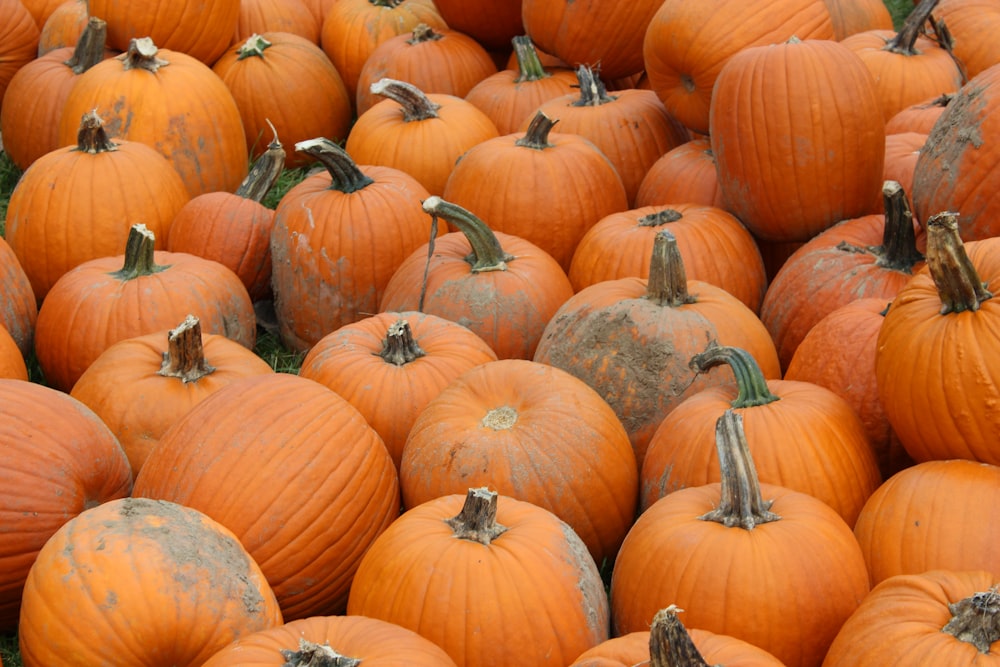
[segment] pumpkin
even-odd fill
[[[58,140],[58,123],[64,102],[77,76],[105,58],[106,22],[93,16],[75,47],[58,48],[29,62],[12,77],[3,99],[6,103],[0,109],[0,132],[4,136],[3,149],[13,163],[23,171],[42,155],[62,147]]]
[[[886,135],[886,147],[884,167],[884,174],[885,180],[898,182],[907,196],[908,209],[913,210],[912,200],[911,196],[915,166],[921,151],[927,140],[927,134],[916,132],[902,132]]]
[[[554,258],[567,272],[577,245],[588,230],[604,217],[627,209],[627,193],[615,166],[592,142],[579,134],[551,131],[557,123],[539,110],[526,130],[488,139],[468,149],[454,166],[443,188],[443,199],[474,212],[476,216],[488,221],[495,231],[519,237],[536,245]],[[547,203],[543,208],[538,205],[538,192],[546,192]],[[481,187],[485,181],[493,182],[493,188]],[[580,196],[581,188],[587,196]]]
[[[206,64],[186,52],[162,48],[148,36],[131,39],[123,55],[102,61],[78,76],[65,100],[57,137],[62,146],[74,143],[80,116],[95,109],[104,120],[109,134],[117,139],[143,142],[159,151],[179,173],[191,197],[206,192],[235,189],[246,175],[248,168],[246,145],[240,112],[230,90]],[[111,20],[107,18],[109,43],[113,44]],[[173,2],[179,9],[183,2]],[[95,15],[102,16],[92,7]]]
[[[88,24],[90,18],[88,0],[62,0],[51,12],[41,26],[38,48],[38,57],[58,48],[75,46]]]
[[[931,217],[925,224],[927,231],[927,266],[902,287],[893,300],[878,335],[876,358],[876,378],[879,396],[888,419],[906,451],[916,462],[934,459],[966,458],[991,463],[1000,463],[1000,450],[995,446],[1000,435],[1000,386],[995,378],[1000,377],[1000,340],[994,334],[1000,300],[994,299],[986,286],[1000,284],[1000,239],[993,238],[962,244],[957,214],[946,211]]]
[[[648,278],[629,277],[604,281],[578,291],[559,308],[545,327],[533,359],[565,370],[588,383],[611,405],[629,434],[640,470],[649,440],[660,422],[684,398],[708,386],[731,381],[731,373],[722,368],[703,375],[689,369],[688,360],[712,341],[745,348],[758,360],[767,378],[780,376],[777,357],[771,338],[753,311],[723,289],[702,281],[689,280],[676,238],[669,229],[657,232],[650,258]]]
[[[694,2],[687,0],[663,0],[648,24],[643,40],[643,61],[650,88],[656,93],[670,115],[694,132],[708,135],[710,126],[709,117],[714,85],[722,69],[731,57],[746,48],[777,43],[797,35],[799,39],[834,39],[834,29],[830,13],[822,0],[782,0],[769,3],[768,11],[761,11],[758,5],[717,0]]]
[[[520,359],[508,359],[480,364],[454,379],[419,412],[404,445],[400,467],[400,485],[404,507],[411,508],[437,497],[461,492],[463,488],[486,486],[498,493],[546,508],[568,524],[585,544],[596,563],[611,562],[635,515],[639,474],[627,433],[610,406],[587,384],[564,371],[548,365]]]
[[[955,93],[932,96],[932,98],[913,104],[899,111],[886,122],[886,129],[887,137],[892,134],[910,132],[929,134],[935,124],[950,102],[954,98]]]
[[[512,39],[520,36],[524,29],[520,0],[510,0],[471,2],[464,0],[435,0],[434,4],[448,26],[470,36],[490,51],[500,51],[509,47]]]
[[[843,44],[827,39],[790,40],[781,44],[750,47],[730,57],[719,72],[712,95],[709,120],[711,146],[717,162],[719,183],[725,205],[758,237],[773,241],[805,241],[838,222],[872,212],[883,180],[885,142],[884,121],[872,74],[859,58]]]
[[[387,284],[379,306],[380,312],[413,310],[431,313],[462,324],[476,333],[493,349],[499,359],[530,359],[550,318],[574,292],[565,273],[554,259],[537,246],[519,237],[492,231],[487,223],[457,204],[433,196],[423,200],[422,209],[436,222],[439,217],[462,230],[444,234],[412,252],[400,265]]]
[[[717,168],[708,138],[700,137],[685,142],[667,151],[650,166],[640,183],[635,200],[635,207],[651,206],[683,202],[723,207],[722,196],[718,186]]]
[[[344,147],[359,163],[393,167],[414,176],[432,195],[440,196],[457,159],[475,145],[500,135],[497,128],[485,113],[463,98],[443,93],[426,93],[417,86],[396,79],[384,78],[371,85],[372,93],[386,97],[365,111],[357,118]]]
[[[221,264],[192,255],[154,250],[155,238],[142,224],[132,226],[123,255],[103,257],[85,262],[63,276],[49,292],[39,311],[35,334],[35,353],[48,385],[68,392],[91,363],[105,350],[117,341],[171,328],[190,314],[197,315],[206,333],[225,335],[249,349],[253,348],[256,337],[255,313],[248,294],[237,276]]]
[[[683,488],[700,486],[720,480],[715,439],[715,423],[729,408],[741,415],[747,441],[760,481],[813,495],[835,509],[847,525],[853,527],[860,510],[882,480],[875,455],[862,424],[850,404],[829,389],[808,382],[779,379],[765,380],[757,362],[743,349],[716,345],[691,358],[691,366],[702,373],[722,364],[731,367],[736,382],[710,387],[691,395],[674,408],[661,423],[650,440],[641,471],[640,511],[646,510],[662,497]]]
[[[33,339],[38,310],[37,302],[30,281],[13,250],[5,238],[0,237],[0,290],[4,295],[4,299],[0,301],[0,323],[11,336],[17,345],[23,357],[27,358],[33,351]],[[7,225],[9,235],[10,219],[8,216]]]
[[[292,620],[282,625],[243,636],[218,652],[204,663],[204,667],[306,667],[317,664],[382,666],[409,665],[413,667],[455,667],[455,662],[436,644],[405,628],[377,619],[358,616],[316,616],[311,618]]]
[[[240,0],[240,8],[232,43],[242,43],[256,35],[277,32],[299,36],[319,48],[321,29],[321,23],[303,0]]]
[[[62,2],[62,0],[21,0],[21,4],[25,7],[34,18],[34,19],[39,28],[44,25],[48,18],[58,7]]]
[[[4,528],[0,536],[0,632],[10,632],[16,630],[24,585],[29,570],[46,541],[68,520],[87,509],[131,494],[132,477],[126,457],[114,435],[95,413],[79,401],[63,393],[36,383],[0,378],[0,402],[4,407],[4,419],[0,421],[0,452],[5,463],[0,470],[0,515]]]
[[[968,516],[979,516],[980,508],[997,501],[1000,467],[961,459],[919,462],[900,471],[888,479],[872,494],[859,515],[854,531],[863,553],[873,585],[900,574],[916,574],[935,569],[957,570],[976,569],[994,570],[1000,556],[1000,541],[996,531],[985,529],[979,522],[967,523]]]
[[[34,16],[20,0],[0,0],[0,16],[4,17],[3,25],[0,29],[0,110],[8,86],[16,72],[36,58],[40,35],[40,24],[36,23]]]
[[[679,203],[675,204],[666,203],[610,213],[588,229],[576,248],[568,275],[576,291],[599,282],[632,276],[648,279],[649,263],[645,258],[650,257],[656,234],[667,228],[675,235],[689,277],[721,287],[740,300],[752,311],[758,312],[765,293],[767,282],[763,261],[755,241],[740,221],[723,209],[708,205]]]
[[[169,427],[199,402],[225,385],[239,378],[273,372],[271,366],[243,345],[218,334],[203,334],[199,318],[190,315],[174,329],[123,339],[102,352],[83,373],[72,388],[70,395],[94,410],[115,434],[129,459],[133,476],[137,475],[145,460]]]
[[[4,326],[0,323],[0,378],[27,380],[29,379],[26,363],[16,342]]]
[[[41,302],[61,276],[82,263],[121,253],[133,224],[142,223],[163,247],[173,217],[190,197],[182,180],[164,157],[153,148],[139,141],[111,141],[103,118],[91,111],[77,118],[78,132],[76,141],[39,157],[14,186],[7,209],[6,238],[29,280],[37,300]]]
[[[447,94],[463,98],[478,83],[497,72],[497,67],[492,57],[483,46],[467,35],[449,28],[435,28],[425,24],[418,24],[412,31],[389,38],[376,47],[365,62],[359,74],[356,97],[356,112],[362,114],[382,98],[371,91],[371,85],[384,78],[406,81],[426,93]]]
[[[247,151],[253,159],[268,149],[263,137],[273,131],[291,145],[318,137],[325,137],[341,143],[347,136],[353,119],[352,103],[342,79],[330,60],[317,44],[300,35],[285,32],[263,31],[249,36],[236,47],[228,49],[211,67],[232,93],[243,122]],[[308,154],[292,151],[285,155],[285,166],[292,169],[312,161]]]
[[[210,3],[191,0],[160,0],[139,4],[125,0],[89,0],[90,14],[107,20],[109,44],[119,51],[129,50],[132,39],[147,37],[167,51],[184,53],[209,67],[231,43],[239,14],[240,0],[216,0]]]
[[[1000,50],[995,40],[989,38],[1000,26],[1000,10],[992,0],[941,0],[935,9],[934,16],[936,20],[934,31],[944,33],[943,25],[947,26],[947,39],[967,78],[973,78],[1000,61]],[[940,41],[945,39],[943,34],[935,34]]]
[[[834,28],[834,39],[841,40],[854,34],[871,30],[891,30],[893,26],[893,18],[884,0],[825,0]]]
[[[824,661],[824,667],[873,667],[891,664],[969,666],[996,662],[994,644],[1000,639],[1000,620],[997,608],[998,576],[994,571],[949,569],[892,577],[875,586],[841,628]]]
[[[646,629],[666,598],[686,610],[689,625],[741,639],[771,653],[789,667],[818,667],[838,630],[870,590],[864,558],[848,524],[825,503],[809,495],[778,486],[759,483],[744,435],[741,415],[729,409],[717,422],[716,435],[722,482],[683,489],[665,496],[640,515],[624,540],[613,569],[610,592],[614,633],[618,635]]]
[[[378,435],[348,401],[317,382],[286,373],[272,373],[243,378],[224,386],[197,404],[164,433],[136,477],[133,496],[172,501],[203,512],[234,532],[259,565],[275,593],[285,620],[343,613],[352,579],[363,553],[400,512],[398,480],[391,458]]]
[[[478,487],[464,494],[446,495],[414,507],[397,519],[366,551],[350,591],[348,614],[375,617],[410,629],[439,645],[458,663],[467,667],[512,665],[568,665],[578,654],[608,638],[608,599],[597,568],[579,537],[552,513],[533,504]]]
[[[388,282],[402,262],[426,240],[430,225],[419,204],[430,195],[417,179],[396,168],[354,162],[353,157],[329,139],[321,138],[296,143],[296,150],[317,158],[326,170],[312,175],[286,192],[277,206],[271,235],[272,285],[281,341],[290,349],[303,353],[332,331],[377,312]]]
[[[429,313],[411,311],[378,313],[353,323],[344,325],[320,339],[307,353],[299,370],[299,375],[328,386],[356,407],[381,437],[398,469],[405,442],[414,422],[425,406],[453,380],[471,368],[496,359],[496,354],[484,340],[462,325]]]
[[[260,569],[233,533],[195,509],[167,502],[138,498],[121,498],[92,508],[68,520],[41,549],[26,581],[19,628],[19,646],[25,667],[60,664],[77,666],[111,664],[127,667],[145,665],[198,665],[242,635],[282,624],[279,606]]]

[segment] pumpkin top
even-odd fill
[[[926,255],[928,269],[941,297],[941,315],[978,310],[981,303],[993,296],[979,276],[967,253],[958,231],[958,213],[947,211],[932,215],[926,223],[927,233],[927,251]]]
[[[458,515],[445,521],[452,529],[456,537],[488,545],[495,539],[506,532],[507,528],[497,523],[496,519],[498,494],[485,487],[469,489],[463,507]]]

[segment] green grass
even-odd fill
[[[4,667],[22,667],[22,663],[18,646],[16,633],[7,635],[0,635],[0,658]]]
[[[11,160],[6,152],[0,151],[0,236],[4,235],[7,208],[10,197],[16,184],[20,177],[22,172]]]

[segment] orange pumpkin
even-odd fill
[[[13,250],[5,238],[0,237],[0,293],[4,293],[4,299],[0,303],[0,323],[11,336],[17,345],[23,357],[27,358],[32,353],[34,333],[38,310],[37,302],[30,281]],[[7,221],[8,235],[10,227],[10,217]]]
[[[899,111],[885,123],[887,136],[892,134],[910,132],[929,134],[937,120],[954,97],[955,93],[949,94],[937,95],[932,98],[911,105]]]
[[[19,646],[25,667],[111,664],[130,667],[153,664],[199,665],[240,636],[282,624],[282,617],[275,596],[258,566],[232,532],[194,509],[167,502],[138,498],[122,498],[94,507],[70,519],[44,545],[31,569],[26,582],[19,627]]]
[[[0,514],[5,528],[0,535],[0,632],[10,632],[16,629],[24,584],[29,570],[46,541],[68,520],[87,509],[131,494],[132,477],[126,457],[114,435],[96,414],[79,401],[57,390],[22,380],[0,379],[0,401],[4,407],[4,419],[0,421],[0,450],[4,463],[0,470]]]
[[[0,14],[4,19],[0,32],[0,110],[8,86],[17,71],[36,58],[40,35],[40,25],[25,5],[19,0],[0,0]]]
[[[63,0],[56,6],[46,18],[41,27],[38,49],[38,57],[58,48],[75,46],[88,24],[90,18],[88,0]]]
[[[321,23],[303,0],[240,0],[240,9],[231,43],[242,43],[260,34],[278,32],[302,37],[319,49]]]
[[[893,18],[884,0],[824,0],[830,13],[834,28],[834,39],[842,40],[851,35],[870,30],[891,30],[893,26]]]
[[[468,667],[509,665],[538,666],[565,666],[582,652],[608,638],[608,599],[597,568],[579,537],[550,511],[482,488],[431,500],[406,512],[375,541],[363,557],[350,592],[348,614],[378,618],[409,628],[442,647],[456,662]]]
[[[24,380],[29,380],[28,370],[25,361],[16,342],[4,326],[0,323],[0,378]]]
[[[635,206],[639,207],[683,202],[723,207],[722,196],[718,186],[717,168],[709,140],[703,136],[696,139],[692,139],[669,150],[654,162],[643,177],[636,195]]]
[[[990,34],[1000,27],[1000,8],[991,0],[941,0],[935,9],[934,15],[937,23],[946,25],[956,58],[961,64],[964,75],[968,78],[976,77],[987,69],[1000,62],[1000,50],[996,41],[989,38]]]
[[[524,31],[520,0],[488,0],[481,2],[468,2],[464,0],[435,0],[434,4],[448,26],[470,36],[490,51],[502,51],[509,47],[511,40],[521,35]]]

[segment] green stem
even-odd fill
[[[731,346],[713,345],[706,350],[692,357],[690,365],[693,370],[703,373],[717,366],[727,364],[732,369],[738,389],[738,395],[730,406],[735,409],[766,405],[781,399],[768,388],[767,381],[759,365],[751,354],[743,349]]]
[[[472,254],[467,260],[471,264],[473,273],[507,270],[507,263],[516,258],[503,250],[495,234],[484,222],[467,210],[456,204],[448,202],[437,196],[432,196],[423,201],[423,211],[433,216],[442,218],[459,229],[467,238],[472,248]]]
[[[942,315],[967,311],[977,311],[981,303],[993,296],[979,276],[967,253],[958,231],[958,213],[946,211],[931,216],[926,222],[927,238],[926,260],[929,272],[938,290],[942,305],[940,311]]]
[[[552,76],[544,67],[539,57],[537,50],[529,36],[525,35],[519,35],[512,38],[513,48],[517,64],[517,75],[514,80],[517,83],[528,81],[536,81]]]
[[[330,189],[346,193],[351,193],[362,189],[375,182],[372,178],[364,174],[347,152],[333,141],[320,137],[296,143],[295,150],[311,156],[326,168],[331,177]]]
[[[265,50],[273,45],[272,43],[260,34],[255,33],[249,37],[237,51],[237,60],[241,60],[251,57],[263,57]]]

